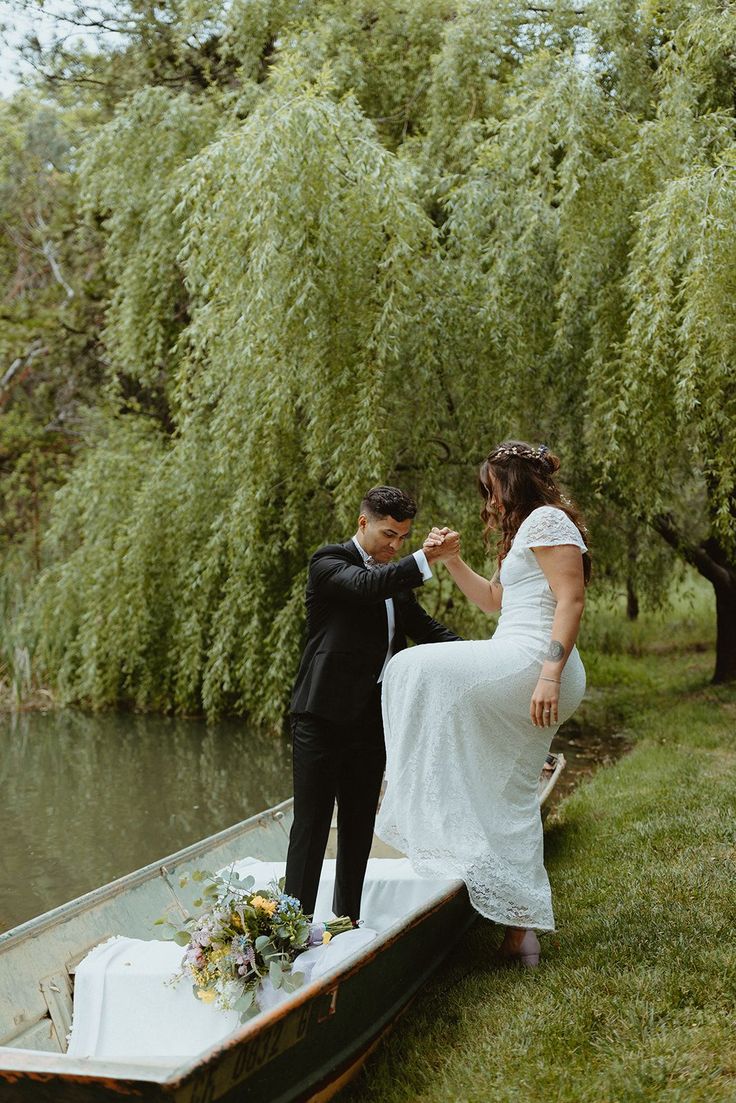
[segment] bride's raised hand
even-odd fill
[[[444,531],[442,548],[439,557],[443,562],[458,557],[460,553],[460,534],[456,531],[448,529]]]
[[[460,538],[458,533],[446,527],[442,528],[434,526],[425,539],[423,549],[429,561],[445,561],[458,555],[460,550]]]
[[[440,541],[439,545],[435,544],[435,548],[440,547],[435,553],[438,560],[446,562],[459,556],[460,550],[460,536],[458,532],[446,527],[440,528],[434,527],[431,531],[430,536],[433,541]]]

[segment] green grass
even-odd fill
[[[591,656],[626,655],[641,655],[649,653],[667,653],[685,648],[702,649],[712,647],[715,641],[714,595],[712,586],[700,576],[690,571],[685,580],[668,594],[666,603],[657,608],[645,611],[635,622],[628,621],[625,615],[623,599],[599,594],[594,589],[589,596],[578,645]]]
[[[619,631],[619,646],[584,656],[594,675],[585,721],[615,723],[636,743],[631,753],[578,788],[547,821],[546,858],[554,895],[558,931],[542,938],[544,961],[538,971],[498,970],[491,960],[501,929],[480,920],[421,994],[390,1038],[341,1097],[341,1103],[628,1103],[733,1103],[736,1098],[736,956],[733,949],[736,918],[736,690],[708,685],[714,662],[700,618],[685,632],[675,616],[670,624],[651,617]]]

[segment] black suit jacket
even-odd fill
[[[393,563],[368,570],[352,540],[342,544],[325,546],[314,553],[310,562],[306,594],[307,618],[307,639],[292,696],[291,709],[292,713],[309,713],[334,721],[349,721],[375,700],[376,683],[386,657],[388,642],[386,598],[394,599],[395,623],[392,653],[407,647],[407,636],[418,643],[451,642],[461,638],[428,615],[411,592],[423,583],[422,574],[413,555],[408,555]]]

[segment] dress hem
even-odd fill
[[[484,906],[478,901],[472,888],[462,871],[454,867],[451,861],[441,868],[439,863],[424,862],[411,855],[407,840],[396,832],[384,826],[376,825],[375,834],[385,842],[401,852],[409,861],[414,871],[423,878],[432,879],[436,878],[461,880],[465,885],[471,905],[481,917],[498,924],[523,929],[532,929],[547,933],[554,933],[556,929],[553,918],[548,915],[538,920],[513,916],[499,909],[495,910]]]

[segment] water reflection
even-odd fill
[[[224,721],[210,727],[199,721],[125,714],[95,715],[68,711],[0,717],[0,930],[6,929],[287,798],[291,792],[290,751],[286,740],[249,731],[241,721]]]

